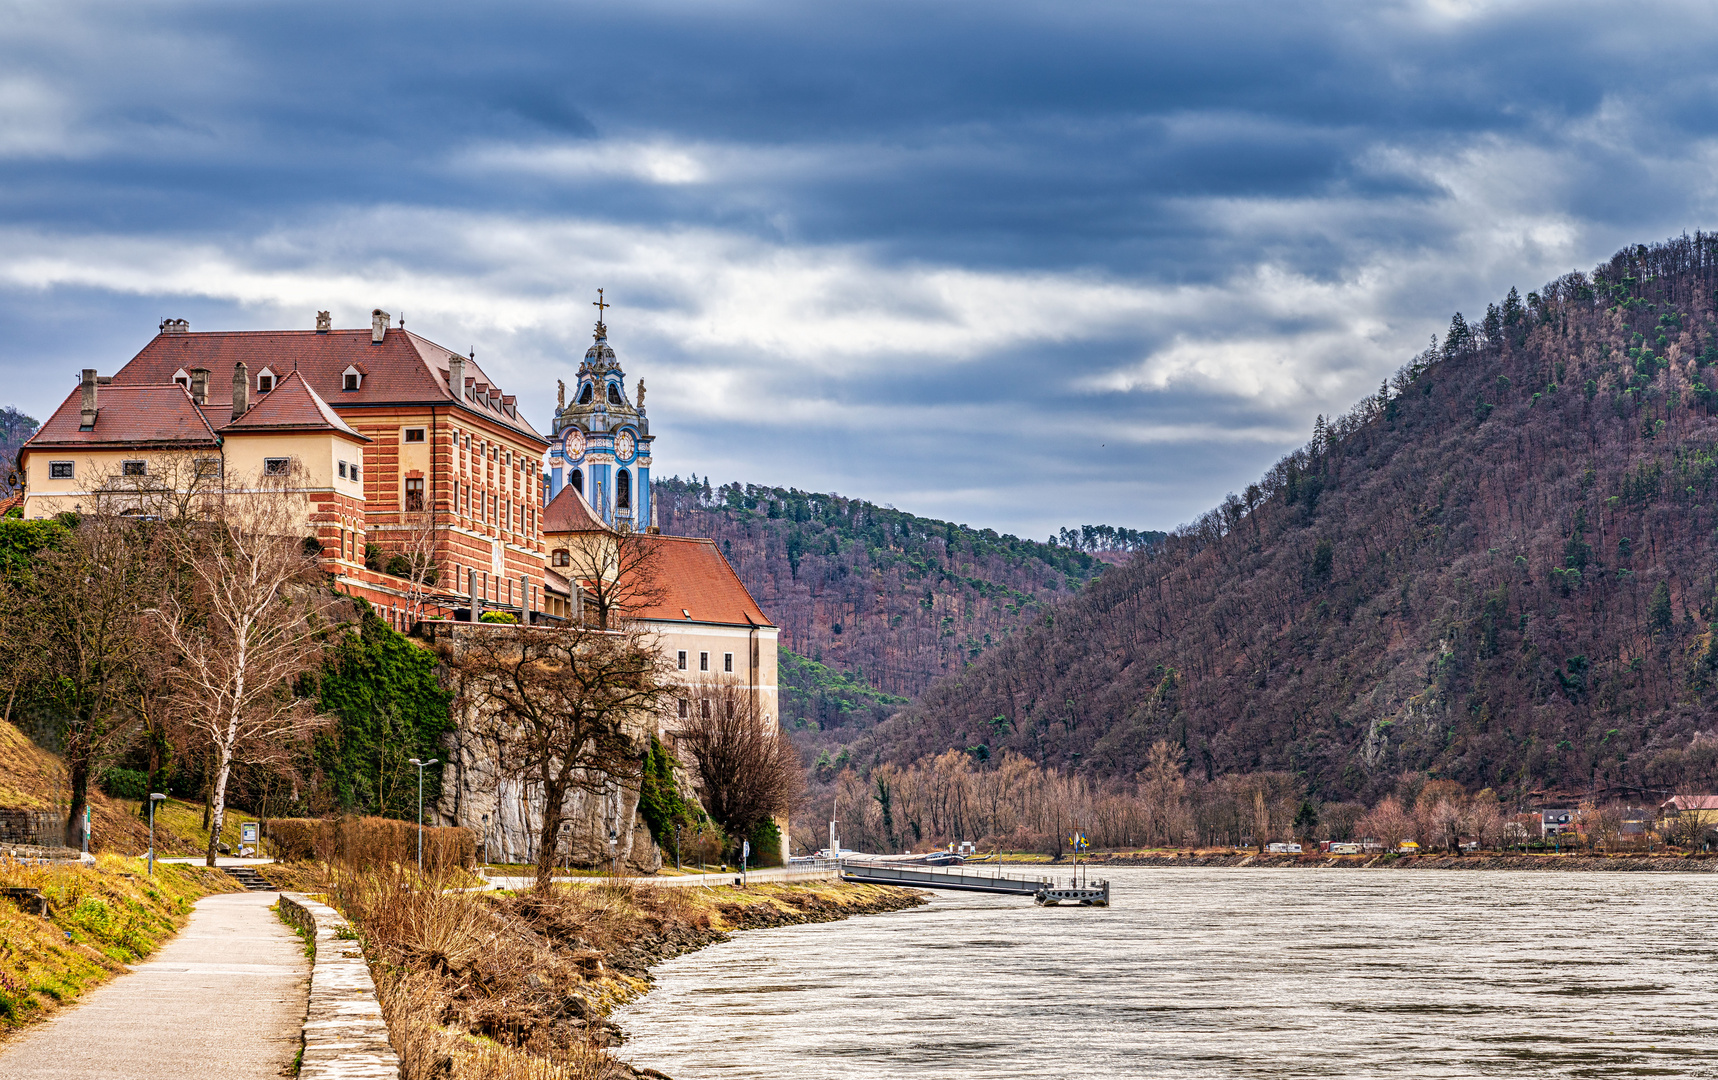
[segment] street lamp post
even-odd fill
[[[153,823],[156,804],[167,797],[164,793],[149,793],[149,839],[148,872],[152,877],[155,860],[155,853],[153,843]]]
[[[423,793],[423,769],[428,766],[438,764],[438,759],[419,760],[414,758],[408,762],[418,767],[418,796],[417,819],[418,831],[417,858],[418,868],[421,875],[423,868],[423,830],[422,815]]]
[[[681,839],[682,827],[681,823],[677,822],[674,827],[676,871],[682,870],[681,861]]]
[[[618,877],[618,834],[612,827],[608,836],[608,841],[611,852],[611,877]]]

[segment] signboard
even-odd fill
[[[240,826],[240,842],[244,845],[257,845],[259,837],[259,822],[242,822]]]

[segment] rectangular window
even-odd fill
[[[51,461],[49,467],[51,479],[74,479],[74,463],[70,461]]]
[[[342,459],[337,465],[338,476],[343,479],[348,477],[348,463]]]
[[[194,463],[195,477],[200,478],[220,477],[222,473],[222,460],[218,458],[197,458]]]
[[[678,717],[683,720],[689,718],[689,701],[686,699],[678,699]]]
[[[408,443],[421,443],[425,441],[425,429],[419,428],[411,428],[404,431],[404,441]]]
[[[700,700],[700,714],[702,719],[709,719],[711,715],[710,701],[707,699]]]
[[[688,664],[688,654],[685,650],[678,651],[677,662],[678,670],[682,671],[687,670]]]
[[[360,376],[356,373],[349,372],[344,374],[343,389],[346,391],[355,391],[359,389]]]
[[[705,672],[710,671],[709,662],[709,652],[700,652],[699,670]]]
[[[139,460],[128,460],[122,462],[122,476],[142,476],[146,475],[146,462]]]
[[[258,388],[261,393],[270,393],[274,387],[274,377],[270,374],[264,374],[258,376]]]
[[[733,660],[733,652],[724,653],[724,662],[723,671],[730,674],[734,671]]]
[[[424,497],[425,487],[423,478],[408,478],[405,482],[405,508],[407,512],[420,512],[424,510]]]
[[[359,463],[353,462],[350,467],[350,476],[353,481],[359,481],[361,478],[360,467]]]
[[[264,458],[264,474],[271,476],[281,476],[289,473],[292,459],[282,457],[278,458]]]

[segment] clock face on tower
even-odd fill
[[[616,453],[618,458],[622,460],[630,460],[634,455],[636,445],[632,432],[623,430],[618,436],[616,442]]]
[[[565,440],[565,450],[568,456],[575,459],[582,456],[586,449],[586,442],[585,433],[577,427],[572,427],[567,432]]]

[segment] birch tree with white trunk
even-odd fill
[[[304,540],[306,501],[287,476],[267,476],[245,484],[241,493],[229,492],[205,500],[194,521],[164,533],[183,579],[155,611],[175,660],[173,690],[183,723],[209,751],[211,763],[211,829],[205,864],[214,866],[224,817],[227,788],[235,763],[276,764],[289,760],[293,750],[333,720],[316,714],[310,701],[297,693],[298,679],[321,663],[330,597],[321,587],[316,557]]]

